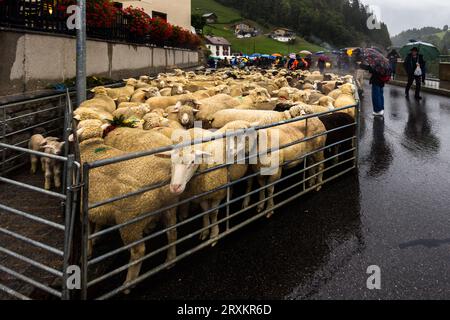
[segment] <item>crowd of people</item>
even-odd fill
[[[274,68],[282,69],[283,68],[293,71],[300,70],[308,70],[316,68],[323,74],[326,68],[331,68],[334,60],[338,72],[350,74],[355,74],[355,78],[359,88],[363,89],[364,71],[370,72],[370,83],[372,86],[372,90],[371,94],[372,98],[374,116],[384,116],[384,96],[383,89],[386,83],[396,78],[397,63],[400,56],[396,50],[391,50],[386,57],[382,57],[386,62],[386,67],[380,69],[368,64],[364,56],[364,49],[358,48],[351,48],[332,52],[335,55],[333,60],[328,56],[324,54],[318,54],[314,59],[312,54],[300,55],[302,54],[291,54],[288,56],[278,55],[266,56],[233,56],[230,60],[227,58],[217,60],[210,58],[208,63],[211,68],[232,67],[241,68],[252,67],[252,66],[265,69]],[[423,55],[419,54],[419,49],[415,46],[404,60],[404,68],[408,78],[405,90],[405,96],[409,99],[409,91],[415,81],[415,99],[419,100],[423,99],[420,95],[422,84],[425,83],[426,65]]]

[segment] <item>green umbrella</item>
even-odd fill
[[[440,55],[440,53],[438,49],[432,44],[419,41],[415,42],[411,42],[402,47],[399,52],[400,52],[401,56],[404,58],[409,54],[412,48],[417,47],[419,50],[419,54],[423,55],[424,59],[427,61],[429,61],[437,59]]]

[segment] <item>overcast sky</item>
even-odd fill
[[[378,6],[381,12],[381,20],[385,22],[388,26],[391,36],[395,35],[407,29],[414,28],[414,27],[419,28],[426,26],[430,26],[442,28],[446,24],[450,24],[450,0],[362,0],[363,4]]]

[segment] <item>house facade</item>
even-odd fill
[[[134,0],[122,0],[117,2],[122,3],[124,8],[131,6],[141,8],[148,14],[152,17],[159,17],[166,20],[170,23],[185,28],[183,29],[191,30],[191,0],[179,0],[175,1],[159,0],[142,0],[138,1]]]
[[[231,50],[231,43],[223,37],[205,36],[206,46],[211,52],[213,56],[221,57],[230,56],[232,51]]]
[[[295,33],[293,30],[285,28],[277,28],[273,30],[270,36],[272,38],[278,41],[283,42],[288,42],[294,40],[296,37]]]

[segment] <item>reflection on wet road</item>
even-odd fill
[[[450,99],[424,93],[422,102],[408,101],[404,98],[402,88],[387,86],[385,90],[386,104],[385,120],[373,119],[369,98],[363,102],[362,111],[359,172],[352,173],[329,184],[319,193],[311,194],[279,211],[270,221],[262,220],[220,242],[216,248],[206,250],[178,264],[174,269],[160,274],[136,288],[128,298],[153,299],[410,299],[450,299]],[[378,265],[381,269],[381,290],[367,290],[367,267],[371,265]]]

